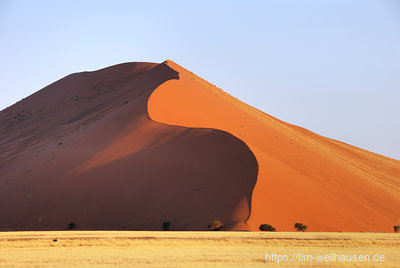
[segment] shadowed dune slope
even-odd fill
[[[0,112],[0,230],[64,230],[69,222],[75,222],[77,229],[115,229],[160,230],[163,222],[169,221],[173,230],[205,230],[212,219],[220,219],[225,223],[226,229],[248,229],[246,222],[250,214],[251,197],[258,174],[258,165],[255,156],[246,144],[236,137],[224,131],[207,128],[191,128],[167,125],[153,121],[148,117],[147,104],[149,96],[159,85],[171,79],[178,79],[178,73],[164,64],[142,63],[126,63],[96,71],[71,74]]]
[[[253,194],[250,218],[248,222],[251,230],[257,230],[259,225],[263,223],[271,224],[281,231],[293,230],[294,222],[302,222],[309,226],[310,231],[392,231],[395,224],[399,224],[400,212],[400,161],[375,154],[316,134],[296,126],[285,123],[241,102],[171,61],[166,61],[169,67],[179,73],[179,79],[169,80],[156,89],[150,97],[148,105],[149,115],[153,120],[172,125],[191,127],[205,127],[219,129],[231,133],[245,142],[256,156],[259,166],[258,178]]]

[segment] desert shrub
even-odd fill
[[[170,222],[163,222],[162,225],[162,229],[165,231],[169,231],[170,229]]]
[[[76,226],[77,225],[73,222],[70,222],[67,227],[68,230],[73,230]]]
[[[222,226],[223,228],[223,223],[219,220],[214,220],[210,222],[208,226],[209,230],[212,231],[217,231],[221,230]]]
[[[259,226],[259,230],[262,231],[273,232],[277,230],[272,226],[268,224],[262,224]]]
[[[295,223],[294,225],[294,229],[295,227],[297,231],[303,231],[303,232],[309,227],[307,226],[302,223]]]
[[[400,225],[396,225],[392,228],[394,228],[394,232],[396,232],[397,233],[400,229]]]

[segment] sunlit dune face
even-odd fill
[[[323,231],[345,230],[349,231],[372,230],[391,230],[392,224],[400,213],[399,192],[400,183],[398,176],[400,169],[399,162],[332,140],[320,136],[301,128],[283,122],[261,112],[241,102],[171,61],[167,61],[167,65],[179,72],[179,80],[168,80],[153,92],[148,103],[149,116],[156,121],[179,126],[213,128],[229,132],[244,141],[256,156],[259,167],[258,180],[252,196],[252,211],[248,222],[252,230],[257,230],[261,223],[270,223],[282,230],[294,230],[293,225],[297,220],[307,222],[312,230]]]
[[[294,231],[294,224],[299,222],[307,225],[311,231],[392,231],[400,216],[400,162],[316,134],[304,129],[281,121],[245,104],[171,61],[160,64],[148,63],[130,63],[113,66],[97,71],[72,74],[54,83],[3,111],[1,115],[0,134],[0,230],[64,230],[72,221],[78,229],[131,230],[160,230],[164,222],[169,222],[172,230],[208,230],[208,225],[215,220],[222,222],[224,230],[258,230],[259,224],[270,224],[280,231]]]

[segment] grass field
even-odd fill
[[[114,266],[137,267],[284,267],[333,267],[400,267],[400,234],[388,233],[290,233],[281,232],[271,233],[247,232],[176,232],[102,231],[59,231],[57,232],[0,232],[0,267],[41,267],[45,266],[70,267]],[[278,263],[272,260],[266,261],[266,254],[273,254],[288,255],[289,260],[294,255],[300,258],[309,254],[313,256],[324,254],[370,255],[372,259],[375,254],[384,255],[384,261],[355,262],[351,261],[342,262],[324,261],[282,261]]]

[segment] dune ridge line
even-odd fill
[[[244,141],[256,156],[259,166],[258,178],[252,197],[252,211],[248,222],[251,230],[257,230],[260,224],[269,223],[284,231],[292,231],[294,222],[305,222],[313,231],[392,231],[400,215],[400,162],[353,146],[318,135],[303,128],[283,122],[240,101],[175,63],[168,60],[166,64],[179,73],[179,80],[169,80],[158,87],[149,98],[148,105],[149,114],[152,119],[160,122],[188,127],[205,127],[223,130],[228,132]]]

